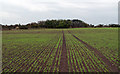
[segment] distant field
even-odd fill
[[[19,30],[3,31],[2,46],[2,63],[3,71],[6,72],[116,72],[118,67],[118,28],[71,28],[69,29],[47,29]]]

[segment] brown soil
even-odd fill
[[[68,72],[68,63],[67,54],[66,43],[64,34],[64,30],[63,33],[63,41],[62,50],[60,63],[60,72]]]

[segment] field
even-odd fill
[[[5,72],[117,72],[118,70],[118,28],[71,28],[69,29],[41,29],[23,30],[19,30],[3,31],[2,44],[2,70]]]

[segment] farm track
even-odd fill
[[[87,47],[90,51],[94,51],[96,55],[98,55],[107,66],[111,69],[110,72],[118,72],[118,68],[114,65],[101,53],[95,48],[85,42],[81,40],[70,32],[71,31],[67,31],[71,34],[72,34],[72,36],[78,40]]]
[[[64,31],[62,31],[63,33],[63,41],[62,50],[60,63],[60,72],[68,72],[68,62],[67,55],[66,42],[65,40]]]

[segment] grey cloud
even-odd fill
[[[103,0],[99,1],[93,0],[84,0],[86,1],[74,0],[75,1],[69,0],[64,1],[62,0],[59,1],[53,0],[50,1],[46,0],[45,1],[41,0],[42,1],[38,0],[21,0],[22,2],[14,0],[11,2],[6,2],[9,0],[6,0],[1,3],[2,8],[1,12],[2,16],[0,16],[1,19],[2,17],[2,22],[0,23],[7,24],[13,24],[18,23],[25,24],[31,22],[42,20],[49,19],[64,19],[71,18],[69,19],[77,18],[85,21],[86,22],[93,24],[97,24],[102,23],[107,24],[112,23],[116,23],[118,22],[117,17],[118,9],[117,5],[118,6],[117,0]],[[23,3],[26,2],[28,3]],[[24,4],[21,4],[22,3]]]

